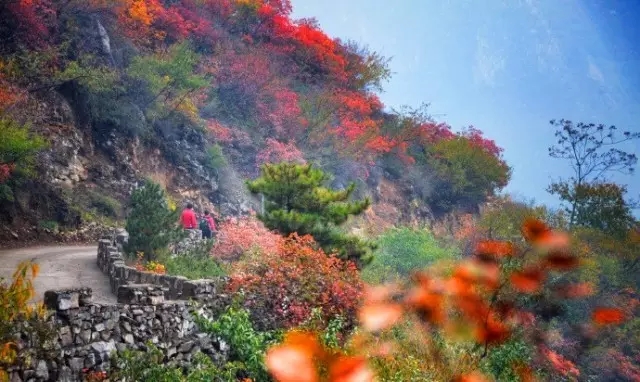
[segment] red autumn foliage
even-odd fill
[[[51,0],[15,0],[9,1],[6,6],[9,13],[8,17],[18,22],[13,31],[19,40],[25,43],[32,49],[42,48],[47,45],[50,34],[49,26],[53,24],[56,14],[53,4]]]
[[[574,376],[576,377],[580,375],[580,372],[575,365],[575,364],[554,351],[544,346],[541,346],[540,352],[546,359],[550,364],[554,370],[562,375],[567,376]]]
[[[13,106],[25,98],[24,91],[3,78],[3,76],[0,72],[0,113]]]
[[[477,129],[472,126],[470,126],[461,133],[461,135],[469,140],[471,144],[483,150],[496,157],[498,157],[503,153],[503,149],[497,146],[494,140],[487,139],[483,136],[483,132]]]
[[[250,308],[266,312],[266,314],[277,318],[276,326],[287,327],[295,327],[310,317],[312,309],[319,308],[325,323],[339,315],[348,320],[355,316],[363,287],[356,267],[353,263],[343,261],[336,257],[327,255],[320,249],[316,249],[316,244],[311,236],[300,236],[294,234],[280,242],[275,250],[264,252],[253,258],[235,264],[228,290],[235,292],[243,291],[247,297],[247,303]]]
[[[255,248],[264,253],[272,253],[277,251],[280,247],[282,240],[281,236],[267,229],[258,219],[253,216],[233,218],[228,218],[219,224],[217,240],[212,250],[213,256],[222,260],[231,260],[239,258],[246,252]]]
[[[212,138],[218,143],[231,144],[240,147],[248,147],[253,145],[253,142],[247,132],[237,128],[233,128],[226,126],[215,120],[207,120],[206,124]]]
[[[514,252],[514,248],[512,244],[508,242],[494,241],[480,241],[476,246],[476,254],[483,257],[486,256],[490,257],[495,256],[499,257],[512,256]]]
[[[623,311],[616,308],[612,308],[598,307],[593,311],[592,318],[595,323],[599,325],[603,325],[618,324],[625,320],[625,315]]]
[[[346,59],[341,53],[336,41],[327,36],[322,30],[312,23],[302,20],[293,23],[286,14],[269,4],[264,4],[258,8],[258,15],[261,20],[259,35],[271,41],[275,49],[285,53],[289,53],[303,72],[320,73],[330,79],[340,83],[346,82]]]
[[[500,283],[502,272],[514,284],[516,296],[541,290],[547,274],[552,271],[569,271],[580,265],[568,258],[568,241],[553,239],[551,247],[546,239],[563,237],[560,233],[554,232],[542,222],[530,220],[522,230],[536,251],[546,252],[548,256],[528,261],[523,269],[509,270],[501,265],[505,258],[509,262],[514,258],[522,258],[533,251],[525,250],[518,254],[509,243],[490,241],[481,242],[474,257],[463,261],[453,269],[453,273],[417,272],[410,285],[398,284],[368,287],[358,316],[363,328],[377,337],[380,331],[388,330],[403,320],[404,315],[417,315],[425,326],[416,325],[414,330],[441,330],[444,334],[457,335],[471,332],[473,341],[483,346],[485,356],[488,347],[504,343],[515,329],[526,329],[526,338],[533,341],[543,361],[540,365],[568,378],[580,377],[580,371],[575,363],[549,347],[548,343],[561,344],[551,332],[546,331],[546,324],[551,318],[539,314],[544,311],[546,302],[540,301],[540,307],[522,308],[514,300],[514,292],[505,287],[508,283]],[[317,362],[331,371],[340,356],[326,354],[312,335],[297,334],[306,341],[287,340],[267,352],[267,368],[278,381],[296,381],[295,368],[312,381],[318,381]],[[593,313],[594,322],[600,326],[622,322],[627,313],[615,308],[596,308]],[[590,285],[582,283],[555,287],[558,296],[574,298],[589,295],[592,289]],[[358,358],[357,354],[336,369],[345,370],[360,369],[363,382],[374,379],[366,367],[365,358]],[[615,363],[625,368],[624,372],[618,370],[616,376],[637,376],[637,370],[626,355],[619,354]],[[535,380],[532,368],[519,362],[511,366],[524,382]],[[356,335],[356,350],[371,357],[389,352],[376,350],[376,341],[372,342],[373,349],[359,349],[367,340]],[[477,372],[472,372],[452,378],[459,381],[484,381],[487,377]],[[447,369],[450,365],[444,360],[438,362],[438,353],[436,349],[428,356],[436,357],[435,368]],[[591,326],[584,335],[591,336],[595,327]],[[385,349],[394,349],[393,344],[385,343]],[[330,380],[338,380],[330,373]],[[352,379],[354,373],[346,373]]]
[[[544,279],[544,274],[542,270],[536,268],[524,269],[526,270],[514,272],[511,276],[510,280],[513,287],[520,292],[525,293],[534,293],[539,291],[542,287],[542,283]]]
[[[15,166],[11,164],[0,163],[0,184],[6,181],[10,178]]]
[[[303,164],[307,162],[304,159],[303,154],[292,142],[284,143],[271,138],[267,138],[265,148],[258,153],[256,160],[258,165],[261,165],[267,163],[292,162]]]
[[[275,134],[280,137],[294,137],[298,135],[300,127],[305,125],[301,115],[301,110],[298,103],[298,97],[297,93],[280,84],[275,82],[264,88],[258,99],[256,108],[260,122],[270,127]]]

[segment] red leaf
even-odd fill
[[[550,249],[566,247],[569,243],[569,237],[566,233],[553,231],[544,223],[542,221],[535,219],[529,219],[523,224],[522,232],[525,239],[531,244],[539,246],[544,246]]]
[[[537,219],[527,219],[523,225],[522,232],[525,239],[529,242],[535,243],[550,232],[549,228],[546,224],[541,221]]]
[[[477,244],[475,253],[479,256],[484,257],[501,257],[512,256],[514,252],[514,249],[512,244],[508,242],[494,241],[482,241]]]
[[[505,341],[509,336],[510,331],[508,327],[504,324],[493,317],[490,316],[486,323],[480,325],[476,330],[476,339],[479,343],[494,344],[501,343]]]
[[[572,255],[563,251],[553,251],[546,256],[545,261],[545,265],[550,268],[555,270],[566,271],[576,268],[579,264],[579,259]]]
[[[614,308],[608,308],[600,307],[593,310],[592,317],[594,322],[600,325],[618,324],[625,320],[625,314],[620,309]]]
[[[417,311],[426,321],[434,323],[439,323],[443,322],[445,313],[443,305],[444,303],[444,297],[440,294],[430,292],[426,288],[416,287],[407,295],[407,303]]]
[[[544,274],[540,270],[536,269],[530,269],[519,272],[515,272],[511,275],[510,280],[513,287],[517,290],[523,293],[534,293],[540,290],[544,278]]]

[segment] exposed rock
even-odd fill
[[[42,360],[37,363],[36,372],[36,377],[45,380],[49,379],[49,370],[46,361]]]

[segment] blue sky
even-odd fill
[[[294,18],[315,17],[325,32],[334,37],[354,40],[392,59],[390,66],[394,74],[381,97],[388,106],[431,104],[430,112],[456,129],[473,124],[505,149],[504,157],[513,168],[512,180],[506,191],[516,196],[555,206],[558,201],[544,190],[552,179],[571,174],[567,163],[547,157],[547,147],[555,141],[549,119],[565,118],[577,121],[612,124],[623,130],[640,131],[640,47],[639,2],[632,0],[486,0],[397,0],[292,0]],[[640,175],[613,178],[628,185],[631,196],[640,196]],[[640,154],[640,143],[636,142],[623,147]]]

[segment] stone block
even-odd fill
[[[65,311],[71,309],[75,309],[80,307],[80,301],[82,300],[84,306],[91,302],[91,298],[92,292],[90,288],[84,288],[82,289],[60,290],[49,290],[45,292],[44,299],[44,303],[47,308],[58,311]]]

